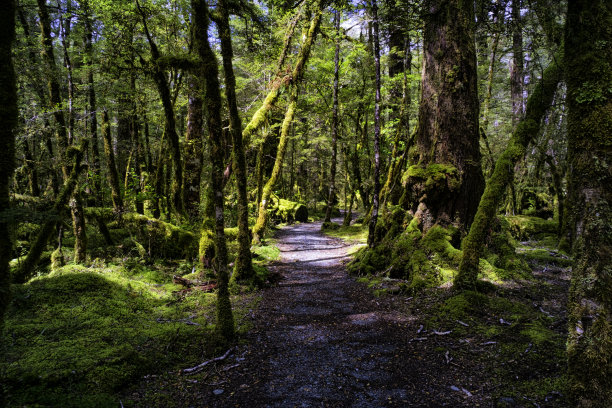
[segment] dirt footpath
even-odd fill
[[[253,315],[254,325],[248,336],[249,344],[238,348],[232,358],[228,358],[218,370],[217,382],[201,385],[201,406],[232,407],[374,407],[392,406],[435,407],[483,406],[480,396],[461,388],[478,389],[463,375],[460,383],[437,353],[434,361],[428,355],[436,344],[419,340],[419,325],[414,318],[396,310],[398,298],[394,298],[395,305],[373,296],[368,288],[348,277],[344,265],[349,245],[320,233],[320,223],[309,223],[283,228],[277,236],[282,259],[271,267],[284,277],[277,286],[266,290],[259,308]]]

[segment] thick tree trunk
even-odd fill
[[[218,329],[227,341],[234,337],[234,322],[229,295],[228,285],[229,281],[227,248],[224,230],[224,219],[223,208],[224,204],[223,183],[224,159],[221,114],[222,105],[218,75],[217,61],[208,41],[208,10],[205,0],[191,0],[193,17],[195,48],[201,60],[202,67],[200,74],[205,81],[206,89],[207,120],[210,145],[212,198],[214,203],[215,223],[215,265],[218,281],[217,308],[217,321]]]
[[[518,160],[522,159],[530,142],[538,135],[541,121],[552,102],[559,82],[561,78],[562,70],[554,60],[546,70],[528,100],[525,118],[517,125],[506,149],[498,159],[493,173],[480,200],[476,214],[468,234],[462,243],[463,255],[460,263],[459,272],[454,281],[455,287],[463,289],[474,289],[477,281],[479,266],[479,260],[482,253],[486,235],[496,214],[501,200],[508,186],[512,184],[514,173],[514,167]]]
[[[233,55],[229,17],[226,0],[219,0],[218,7],[221,17],[218,25],[220,38],[225,80],[225,91],[228,104],[233,147],[233,166],[236,182],[238,200],[237,205],[238,215],[238,253],[236,257],[233,280],[248,279],[253,277],[254,273],[250,248],[251,236],[248,223],[247,169],[241,121],[238,110],[236,98],[236,82],[232,64]]]
[[[295,66],[292,73],[291,91],[287,108],[281,128],[281,132],[275,161],[271,176],[263,188],[261,204],[259,205],[258,218],[253,231],[253,243],[259,243],[264,234],[267,222],[267,205],[275,185],[278,179],[284,158],[289,133],[297,104],[297,100],[299,92],[299,87],[311,49],[317,34],[322,14],[322,0],[318,0],[315,4],[314,9],[314,16],[312,17],[309,29],[303,41],[301,49]]]
[[[332,120],[332,151],[330,175],[330,181],[326,212],[324,222],[331,222],[331,215],[336,193],[335,190],[335,186],[337,159],[338,122],[339,110],[338,94],[339,86],[339,64],[340,42],[340,13],[337,9],[334,16],[335,34],[336,32],[335,45],[334,70],[333,97]]]
[[[422,230],[427,230],[436,223],[444,226],[453,225],[462,230],[468,230],[476,211],[478,199],[483,191],[484,183],[481,167],[478,118],[479,111],[474,33],[474,19],[473,2],[466,0],[428,0],[426,4],[424,35],[424,62],[419,120],[416,137],[418,163],[408,169],[406,186],[415,216],[420,222]]]
[[[372,207],[370,215],[369,226],[368,245],[371,249],[376,244],[375,237],[375,230],[377,222],[379,208],[380,190],[380,122],[381,84],[380,61],[380,52],[379,29],[377,0],[372,0],[373,31],[375,71],[375,103],[374,126],[374,179],[373,188]]]
[[[0,204],[0,334],[2,333],[4,322],[4,314],[10,301],[10,286],[9,263],[11,257],[12,247],[11,236],[9,232],[9,218],[5,213],[9,208],[10,203],[9,196],[9,186],[14,172],[15,138],[14,131],[17,127],[18,115],[16,79],[12,57],[12,48],[15,37],[15,0],[6,0],[0,8],[0,153]],[[0,390],[0,407],[4,402],[4,393]]]
[[[189,82],[189,88],[187,130],[185,138],[184,167],[185,166],[183,185],[184,203],[186,212],[191,220],[195,220],[199,217],[200,201],[200,187],[203,162],[203,105],[202,90],[199,78],[191,78]]]
[[[571,279],[568,307],[568,323],[569,333],[567,345],[569,376],[568,381],[571,405],[578,408],[612,407],[612,176],[612,95],[609,87],[612,82],[612,2],[605,0],[569,0],[565,37],[565,53],[568,117],[568,157],[570,172],[568,183],[568,204],[566,219],[569,226],[574,262]]]

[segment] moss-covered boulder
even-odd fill
[[[558,228],[558,222],[551,220],[546,220],[538,217],[532,216],[518,215],[520,216],[505,216],[506,221],[507,219],[509,231],[512,237],[520,241],[539,239],[547,235],[556,235]]]
[[[273,198],[270,205],[269,212],[272,219],[277,222],[291,223],[296,222],[308,222],[308,208],[303,204],[283,199]]]

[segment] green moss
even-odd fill
[[[331,231],[335,231],[340,229],[342,227],[338,224],[333,222],[323,222],[321,226],[321,230],[324,231],[330,230]]]
[[[277,246],[270,242],[268,245],[261,245],[253,247],[252,250],[253,254],[258,258],[268,261],[271,261],[280,259],[280,251]]]
[[[536,239],[540,236],[544,235],[557,234],[558,222],[551,220],[545,220],[541,218],[530,216],[523,216],[507,216],[505,217],[508,222],[510,232],[515,239],[523,241],[525,240]]]
[[[355,223],[348,226],[341,226],[340,228],[332,230],[326,230],[323,232],[327,235],[349,241],[351,241],[365,244],[367,242],[367,238],[368,230],[367,226],[359,223]]]
[[[453,191],[460,187],[461,183],[458,171],[455,167],[449,164],[433,163],[425,167],[421,165],[413,165],[408,168],[402,177],[403,184],[423,184],[426,190],[433,190],[437,188],[447,188],[451,191]]]
[[[59,406],[78,407],[109,406],[116,403],[118,390],[142,375],[191,365],[201,361],[201,351],[214,347],[209,320],[214,308],[214,295],[195,291],[179,296],[172,294],[180,288],[171,283],[175,268],[162,269],[150,268],[135,263],[129,266],[108,266],[87,268],[77,265],[64,266],[44,277],[35,278],[25,285],[13,285],[14,299],[8,311],[4,333],[5,355],[2,365],[11,406]],[[185,319],[192,321],[198,325],[185,324]]]

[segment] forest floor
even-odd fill
[[[223,359],[210,364],[197,374],[148,376],[123,399],[137,406],[218,407],[372,407],[395,406],[430,407],[564,407],[563,385],[564,381],[565,299],[569,279],[568,268],[533,263],[535,280],[497,286],[494,293],[486,295],[474,293],[458,294],[442,287],[412,296],[400,293],[392,280],[376,278],[356,279],[347,275],[345,264],[351,259],[347,252],[357,244],[323,235],[320,221],[284,227],[275,235],[282,258],[268,267],[282,276],[278,285],[264,290],[259,305],[250,316],[253,326],[241,343]]]

